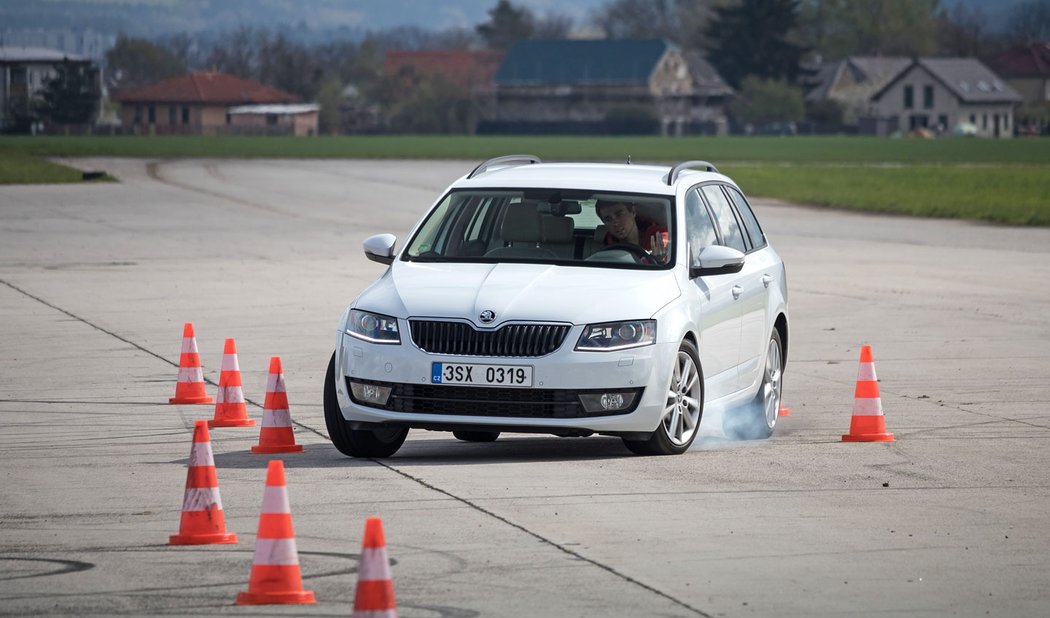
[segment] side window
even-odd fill
[[[762,230],[752,210],[743,195],[733,187],[725,186],[725,190],[730,196],[734,202],[740,215],[752,245],[756,249],[764,247],[766,243]]]
[[[720,230],[725,245],[743,252],[747,251],[742,231],[736,219],[731,206],[725,195],[717,185],[706,185],[701,188],[705,198],[711,207]]]
[[[697,192],[694,188],[687,193],[685,202],[686,220],[689,248],[689,260],[690,267],[699,267],[699,255],[703,248],[717,243],[717,235],[708,211]]]

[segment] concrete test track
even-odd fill
[[[742,444],[718,438],[705,415],[702,439],[684,457],[634,458],[617,439],[507,435],[490,444],[459,443],[448,434],[415,431],[397,456],[383,461],[345,459],[327,441],[321,405],[323,376],[343,306],[383,271],[362,255],[361,240],[384,230],[403,236],[444,187],[475,162],[111,160],[74,160],[82,169],[106,169],[122,182],[78,186],[0,186],[0,615],[349,615],[364,519],[383,517],[401,616],[1044,616],[1050,614],[1050,371],[1050,231],[845,213],[756,200],[759,218],[788,267],[792,320],[784,402],[793,410],[769,441]],[[247,586],[267,460],[250,452],[259,427],[211,430],[227,527],[241,539],[237,545],[168,547],[167,536],[177,533],[193,420],[212,417],[212,406],[168,406],[174,391],[183,322],[193,322],[211,395],[226,337],[236,338],[250,415],[260,419],[269,357],[282,357],[297,440],[306,452],[283,456],[304,582],[317,595],[317,606],[235,607],[233,598]],[[846,444],[860,344],[872,344],[891,443]]]

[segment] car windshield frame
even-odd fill
[[[414,231],[398,258],[404,262],[455,264],[462,263],[510,263],[641,270],[668,270],[674,268],[676,260],[677,205],[675,195],[606,190],[505,187],[472,188],[458,187],[449,190],[437,201]],[[636,260],[631,250],[609,250],[609,259],[591,259],[597,251],[584,255],[588,246],[603,246],[603,241],[594,237],[597,226],[602,224],[594,208],[597,200],[634,203],[637,217],[660,227],[659,217],[665,219],[662,228],[666,230],[666,241],[656,238],[655,242],[665,242],[667,250],[666,262],[661,263],[652,258],[653,264]],[[572,218],[572,227],[568,242],[555,243],[545,239],[535,241],[540,250],[553,245],[565,250],[571,248],[573,255],[526,255],[526,251],[513,251],[514,241],[505,240],[502,225],[509,207],[527,204],[537,206],[537,216]],[[431,250],[431,241],[443,251],[456,243],[455,256]],[[472,242],[477,243],[472,252],[464,248]],[[583,221],[588,227],[576,228],[577,221]],[[530,241],[519,241],[527,248]]]

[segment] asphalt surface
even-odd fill
[[[792,411],[768,442],[731,442],[719,437],[705,416],[703,436],[684,457],[636,458],[617,439],[506,435],[490,445],[457,442],[449,434],[414,431],[398,455],[382,461],[345,459],[327,441],[321,405],[322,380],[343,307],[383,270],[363,257],[361,240],[384,230],[403,236],[446,185],[477,162],[77,160],[82,169],[105,169],[121,183],[0,188],[0,615],[349,615],[365,517],[383,517],[400,614],[405,617],[538,616],[1042,616],[1050,614],[1050,387],[1050,230],[852,214],[757,200],[758,217],[787,264],[792,318],[784,400]],[[247,589],[268,456],[250,454],[259,427],[211,430],[227,529],[239,536],[239,544],[170,548],[166,539],[178,531],[193,420],[212,417],[213,406],[168,406],[174,392],[183,322],[193,322],[212,396],[226,337],[235,337],[251,416],[259,421],[270,356],[281,356],[301,454],[283,455],[305,589],[316,592],[315,606],[234,607],[236,594]],[[891,443],[847,444],[839,438],[849,427],[860,344],[872,344]]]

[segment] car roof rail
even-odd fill
[[[480,164],[471,172],[467,176],[468,180],[486,171],[491,167],[503,164],[517,163],[519,165],[541,163],[541,159],[534,155],[524,154],[517,154],[513,155],[509,155],[492,158],[485,161]]]
[[[679,164],[673,167],[665,178],[665,182],[669,186],[673,185],[680,173],[685,170],[695,167],[704,167],[706,171],[718,173],[718,169],[711,162],[700,160],[691,160]]]

